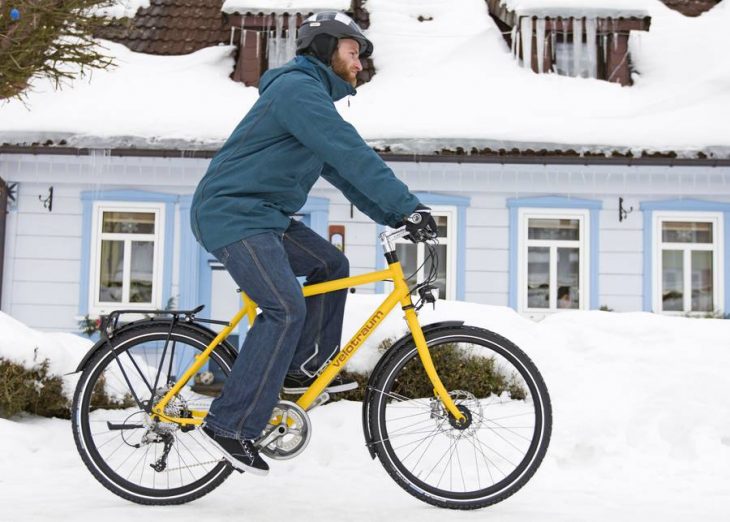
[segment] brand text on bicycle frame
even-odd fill
[[[338,356],[333,363],[334,366],[338,368],[346,361],[353,352],[369,334],[378,324],[384,316],[383,311],[377,311],[368,321],[347,346],[343,348]]]

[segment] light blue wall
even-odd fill
[[[146,202],[165,203],[165,229],[163,235],[164,241],[162,287],[162,307],[166,305],[172,294],[172,282],[174,239],[174,208],[179,196],[171,194],[126,189],[122,190],[81,191],[82,211],[82,234],[80,263],[79,308],[79,315],[85,315],[89,313],[89,299],[90,277],[91,269],[90,264],[93,203],[98,202]]]
[[[580,209],[589,209],[590,226],[589,247],[590,254],[589,269],[590,290],[589,303],[590,309],[597,309],[599,305],[599,283],[598,279],[599,269],[599,212],[602,207],[602,202],[595,200],[572,198],[561,196],[545,196],[541,197],[517,198],[508,198],[506,204],[510,211],[509,254],[510,277],[509,284],[509,306],[517,310],[518,296],[518,280],[519,228],[518,209],[523,208]]]
[[[640,208],[643,213],[643,253],[644,259],[643,282],[643,311],[652,311],[653,281],[653,270],[658,267],[658,263],[653,258],[653,245],[656,240],[653,233],[653,212],[659,211],[706,212],[719,212],[723,214],[723,228],[724,232],[721,244],[723,251],[724,266],[723,267],[724,279],[722,283],[724,290],[724,308],[720,311],[727,313],[730,309],[730,287],[728,283],[730,266],[729,248],[730,244],[730,203],[726,203],[695,199],[671,199],[673,200],[645,201],[640,203]]]

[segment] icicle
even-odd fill
[[[520,19],[521,25],[520,31],[521,31],[523,66],[525,68],[531,69],[532,47],[532,39],[533,35],[532,24],[532,17],[524,17]]]
[[[572,76],[578,77],[582,75],[581,64],[583,26],[582,19],[574,19],[573,28],[573,67]]]
[[[618,21],[619,20],[614,18],[613,20],[612,18],[612,27],[613,39],[614,49],[617,50],[619,45],[618,32],[619,26]]]
[[[545,18],[538,18],[536,21],[536,41],[537,61],[538,73],[543,73],[544,71],[545,38],[546,22]]]
[[[603,53],[603,60],[605,64],[607,62],[608,54],[608,37],[606,34],[602,34],[600,38],[601,38],[602,49]]]
[[[266,53],[266,57],[268,61],[271,49],[271,34],[270,15],[265,15],[265,33],[267,38]]]
[[[229,45],[233,45],[235,31],[235,27],[232,26],[231,28],[231,32]]]
[[[276,28],[275,39],[277,42],[276,67],[283,65],[286,51],[284,37],[284,31],[283,27],[284,21],[283,14],[278,13],[275,15],[276,19]]]
[[[297,25],[296,15],[290,13],[288,23],[285,58],[284,56],[285,63],[293,59],[296,53]]]
[[[517,25],[516,25],[512,27],[511,32],[511,51],[514,57],[518,58],[517,50],[518,32]]]
[[[586,18],[586,37],[588,61],[588,78],[597,78],[597,44],[598,46],[597,37],[597,22],[596,18]]]
[[[552,69],[556,71],[556,56],[557,50],[556,52],[557,36],[557,26],[554,26],[553,30],[550,32],[551,44],[551,57]]]
[[[569,36],[568,28],[572,21],[572,18],[564,18],[563,21],[563,43],[564,49],[567,49],[568,44],[569,40]],[[570,65],[568,70],[566,71],[567,75],[572,76],[573,72],[572,71],[572,65]]]

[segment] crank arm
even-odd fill
[[[275,440],[286,434],[288,430],[288,428],[282,424],[280,424],[272,429],[272,431],[268,434],[261,440],[255,443],[257,447],[265,447]]]

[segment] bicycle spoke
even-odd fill
[[[387,470],[403,478],[401,485],[418,498],[440,506],[461,508],[485,506],[509,496],[523,484],[517,480],[533,474],[542,459],[547,439],[535,444],[537,435],[535,428],[550,411],[544,384],[528,358],[506,340],[489,332],[468,327],[452,327],[449,331],[426,335],[429,352],[446,390],[456,406],[466,417],[462,423],[456,423],[439,397],[432,396],[433,386],[417,353],[410,349],[403,349],[392,357],[372,379],[375,398],[371,402],[371,433],[383,433],[384,438],[374,449]],[[549,420],[546,429],[549,438]]]

